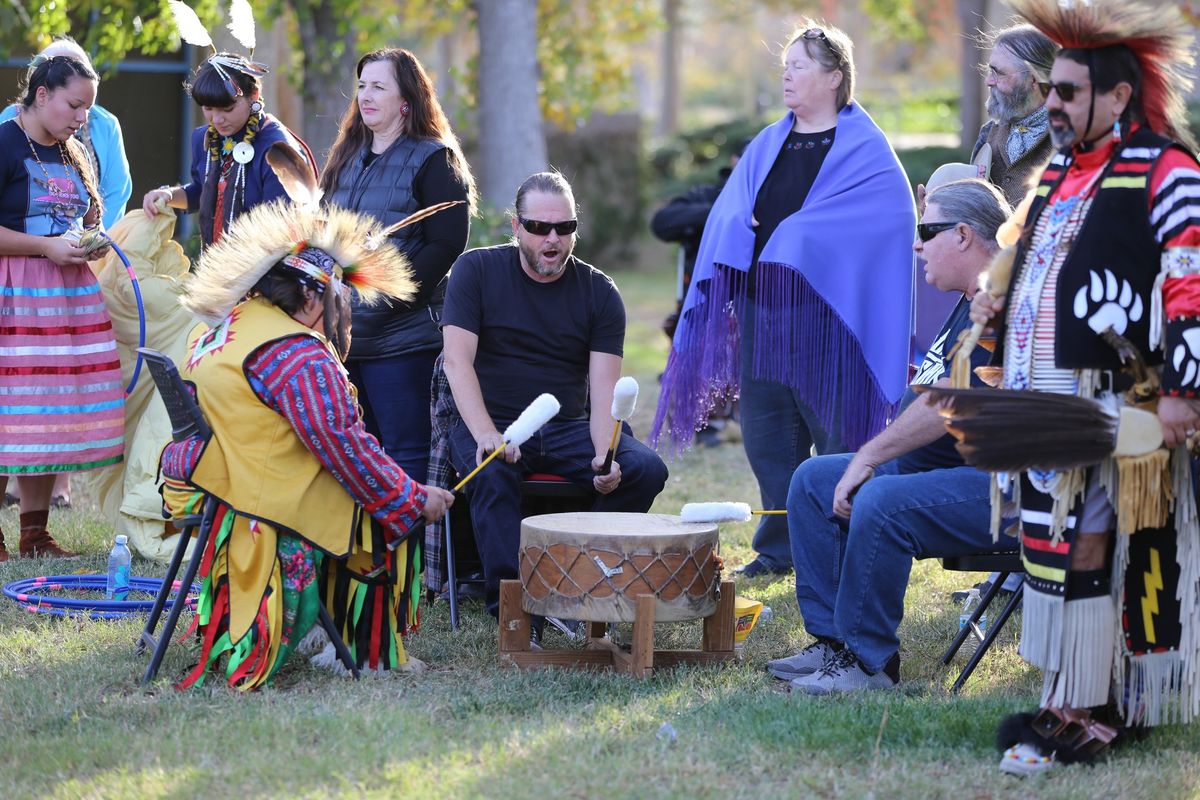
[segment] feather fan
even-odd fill
[[[314,169],[308,160],[293,147],[284,142],[276,142],[267,151],[266,160],[280,181],[291,200],[301,206],[318,206],[322,195]]]
[[[946,428],[958,441],[956,447],[967,463],[983,470],[997,472],[1015,472],[1029,469],[1062,470],[1097,464],[1112,455],[1141,456],[1162,446],[1162,432],[1156,414],[1125,405],[1118,414],[1094,400],[1046,392],[986,389],[922,388],[917,390],[929,393],[946,421]]]

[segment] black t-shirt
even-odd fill
[[[790,132],[757,194],[753,212],[758,225],[755,229],[755,247],[753,257],[755,263],[768,240],[782,221],[801,209],[833,142],[837,127],[825,131],[813,133]]]
[[[14,119],[0,124],[0,225],[11,230],[42,236],[58,235],[66,231],[76,217],[86,214],[90,201],[84,185],[75,169],[64,164],[58,145],[44,146],[33,142],[37,155],[37,161],[30,149],[30,141]]]
[[[905,409],[918,397],[910,385],[930,385],[948,375],[952,360],[948,355],[954,348],[962,331],[972,325],[969,317],[970,303],[964,295],[954,308],[927,352],[923,361],[902,399],[901,410]],[[964,466],[964,461],[955,448],[955,439],[948,433],[938,439],[897,459],[901,473],[911,473]],[[991,355],[984,347],[976,346],[971,355],[972,385],[977,386],[985,385],[973,372],[976,367],[987,365]]]
[[[562,403],[558,420],[581,419],[587,416],[587,378],[591,351],[622,356],[626,312],[614,282],[601,271],[571,256],[562,277],[548,284],[532,280],[521,268],[517,246],[509,244],[465,251],[455,262],[451,271],[441,323],[461,328],[479,336],[474,366],[489,415],[497,422],[514,420],[539,394],[549,392]]]

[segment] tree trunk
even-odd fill
[[[297,25],[303,56],[304,77],[302,91],[307,120],[303,130],[303,135],[321,166],[337,134],[341,118],[345,111],[355,84],[354,70],[360,55],[356,49],[353,27],[343,19],[346,11],[337,0],[292,0],[291,4],[297,18]]]
[[[484,203],[500,209],[511,203],[519,186],[530,174],[547,169],[548,160],[539,101],[539,73],[536,52],[538,30],[536,0],[475,0],[479,41],[478,82],[479,151],[481,156],[480,187]]]
[[[665,137],[676,133],[679,127],[680,106],[680,74],[681,48],[683,32],[680,17],[680,0],[663,0],[663,13],[665,24],[662,36],[660,69],[662,77],[661,94],[661,105],[658,128],[658,134]]]
[[[957,15],[963,36],[962,54],[959,65],[960,79],[960,117],[961,131],[960,146],[965,149],[972,146],[984,121],[984,86],[978,70],[978,65],[985,62],[987,55],[976,43],[976,32],[986,25],[987,0],[956,0]]]

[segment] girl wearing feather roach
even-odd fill
[[[195,129],[191,140],[192,162],[189,181],[181,185],[160,187],[145,194],[142,209],[152,218],[164,206],[198,213],[202,246],[206,248],[218,241],[235,218],[259,204],[286,197],[284,190],[264,156],[278,142],[299,152],[315,172],[315,160],[305,142],[267,111],[261,93],[261,77],[269,71],[266,65],[252,60],[255,43],[254,21],[246,0],[236,0],[231,5],[229,30],[252,56],[216,51],[208,32],[190,8],[177,0],[170,3],[181,38],[193,46],[213,48],[213,54],[196,69],[185,89],[201,110],[207,123]]]

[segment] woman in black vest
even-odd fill
[[[465,247],[476,196],[473,177],[421,63],[410,52],[394,47],[365,54],[357,64],[357,92],[350,102],[320,181],[326,202],[374,216],[387,226],[422,208],[445,201],[467,201],[394,233],[393,242],[409,259],[420,288],[412,302],[353,307],[352,342],[346,365],[357,388],[368,430],[378,437],[385,451],[417,481],[426,481],[430,439],[430,387],[433,364],[443,345],[439,325],[447,272]]]

